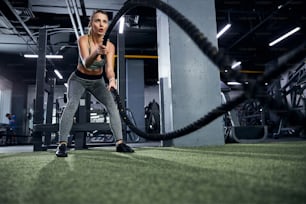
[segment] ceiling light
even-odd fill
[[[119,21],[119,34],[122,34],[124,30],[125,17],[122,16]]]
[[[297,27],[293,29],[287,33],[273,41],[269,43],[269,46],[272,46],[283,40],[296,32],[300,30],[300,27]]]
[[[63,55],[46,55],[46,58],[55,59],[63,59]]]
[[[63,55],[46,55],[46,58],[53,59],[63,59]],[[38,55],[34,54],[24,54],[24,57],[27,58],[38,58]]]
[[[231,24],[227,23],[229,24],[225,25],[225,27],[220,30],[222,31],[219,31],[216,37],[218,38],[226,32],[231,26]]]
[[[34,54],[24,54],[24,57],[27,58],[38,58],[38,55]]]
[[[227,82],[227,85],[241,85],[241,83],[237,82]]]
[[[54,71],[56,75],[57,75],[59,79],[63,79],[63,77],[57,69],[54,70]]]
[[[233,63],[231,67],[233,69],[239,66],[240,64],[241,66],[241,61],[236,61],[238,62]]]

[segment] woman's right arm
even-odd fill
[[[91,66],[98,56],[97,52],[92,52],[89,56],[88,41],[88,37],[86,36],[81,36],[78,40],[78,42],[79,54],[82,61],[82,65],[86,68]]]

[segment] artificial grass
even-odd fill
[[[40,204],[71,203],[75,204],[82,203],[98,204],[118,203],[145,204],[174,203],[178,204],[207,203],[211,204],[218,203],[238,204],[273,203],[281,204],[306,203],[306,142],[287,142],[285,143],[236,144],[227,144],[223,146],[211,147],[183,148],[171,147],[167,148],[163,147],[137,148],[135,153],[131,154],[116,153],[113,148],[104,148],[85,150],[70,151],[68,158],[55,158],[54,151],[8,154],[0,154],[0,202],[4,204]]]

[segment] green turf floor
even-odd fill
[[[135,154],[124,154],[114,152],[114,148],[102,148],[86,150],[70,150],[68,158],[55,158],[54,151],[6,154],[0,154],[0,204],[7,204],[62,204],[66,203],[77,204],[105,204],[109,203],[128,204],[158,204],[162,203],[181,204],[221,203],[238,204],[250,204],[254,203],[263,204],[306,204],[306,142],[284,142],[282,143],[241,144],[227,144],[223,146],[194,148],[155,147],[137,148]]]

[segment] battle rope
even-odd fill
[[[244,88],[244,93],[233,100],[226,103],[214,109],[198,120],[183,128],[169,133],[157,134],[148,134],[136,128],[126,115],[125,109],[115,88],[111,90],[117,103],[121,117],[133,132],[142,137],[151,140],[167,140],[179,137],[185,135],[201,128],[235,107],[244,101],[249,98],[257,98],[262,104],[266,104],[270,109],[276,111],[276,113],[282,116],[287,116],[288,122],[292,124],[304,126],[306,123],[306,117],[299,112],[292,110],[281,102],[275,100],[272,96],[266,95],[263,86],[264,82],[269,82],[290,68],[285,63],[276,67],[269,72],[260,77],[254,83],[245,84],[246,76],[237,71],[230,68],[232,61],[228,56],[226,56],[215,48],[198,28],[191,22],[176,10],[167,4],[159,0],[129,0],[124,3],[124,5],[118,12],[110,25],[108,30],[105,35],[103,44],[106,45],[106,42],[109,37],[110,33],[116,24],[120,17],[130,10],[138,6],[143,6],[157,8],[169,16],[197,45],[200,49],[219,69],[222,77],[226,79],[235,80],[242,83]],[[300,52],[291,58],[301,61],[305,55],[305,48]]]

